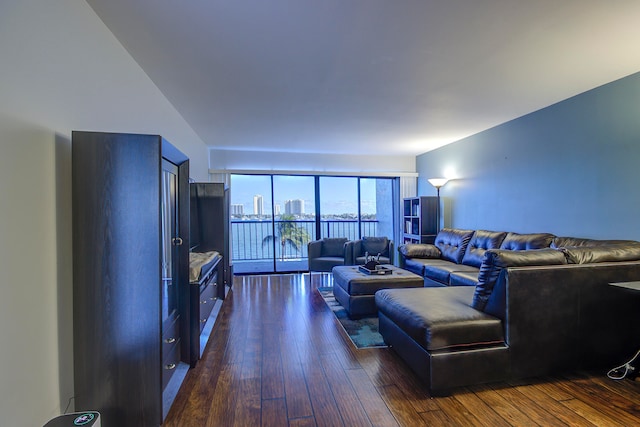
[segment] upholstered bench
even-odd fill
[[[383,266],[392,270],[392,274],[381,275],[361,273],[357,266],[337,266],[332,269],[334,281],[333,292],[336,299],[345,309],[350,318],[355,318],[377,314],[377,309],[374,295],[378,290],[392,288],[410,288],[423,287],[424,281],[422,277],[406,270],[390,265]]]

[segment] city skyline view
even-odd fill
[[[230,208],[231,210],[231,214],[236,216],[251,215],[266,215],[264,205],[264,198],[260,195],[253,195],[253,210],[247,212],[245,209],[245,204],[231,204]],[[274,203],[274,211],[275,215],[285,214],[298,215],[302,215],[306,214],[305,209],[305,201],[301,199],[290,199],[284,201],[284,212],[282,212],[282,205],[278,203]]]
[[[274,195],[273,206],[271,196],[271,177],[258,175],[232,175],[231,197],[232,215],[260,215],[271,216],[272,209],[276,209],[274,214],[279,215],[286,213],[286,201],[302,200],[302,212],[293,212],[293,214],[302,214],[307,216],[315,214],[315,191],[314,178],[307,176],[274,176],[273,191]],[[321,215],[358,215],[358,178],[350,177],[320,177],[320,185]],[[360,183],[361,214],[366,215],[376,215],[376,179],[362,178]],[[262,197],[263,209],[261,213],[257,213],[254,199],[257,195]]]

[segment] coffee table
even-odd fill
[[[373,315],[378,312],[374,295],[379,289],[424,287],[424,279],[420,276],[409,271],[390,265],[383,265],[392,270],[391,274],[380,275],[363,273],[359,271],[358,266],[335,266],[332,270],[334,280],[333,293],[336,299],[345,309],[350,318],[356,318]]]

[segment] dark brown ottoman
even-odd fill
[[[370,275],[360,272],[357,266],[337,266],[332,269],[334,281],[333,292],[336,299],[345,309],[350,318],[356,318],[377,314],[377,308],[374,295],[379,289],[400,288],[415,288],[424,286],[424,279],[420,276],[406,270],[390,265],[384,266],[392,270],[392,274],[382,275]]]

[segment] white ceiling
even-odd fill
[[[416,155],[444,145],[640,70],[640,0],[216,0],[86,0],[104,22],[207,145],[221,149],[331,153],[373,153],[389,155]]]

